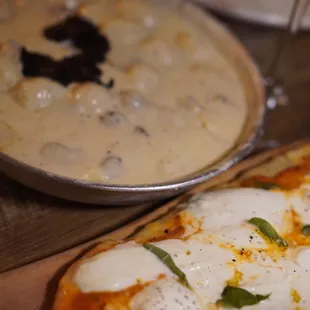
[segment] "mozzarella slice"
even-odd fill
[[[300,307],[300,309],[310,309],[309,283],[310,271],[308,268],[299,267],[295,267],[294,270],[291,270],[292,276],[293,274],[293,279],[291,283],[291,290],[290,294],[291,298],[291,304],[295,304],[295,309],[299,309],[297,308]],[[309,252],[307,256],[307,261],[309,262],[310,261],[310,257]]]
[[[264,284],[260,286],[253,287],[249,286],[243,288],[254,294],[258,294],[265,295],[271,294],[267,300],[261,301],[256,305],[243,307],[242,310],[293,310],[292,306],[290,294],[290,288],[289,281],[280,283],[282,285],[276,284]]]
[[[310,309],[309,281],[310,275],[310,248],[302,248],[299,252],[296,257],[296,264],[298,265],[293,267],[295,268],[291,268],[291,274],[293,278],[292,283],[292,289],[291,293],[292,299],[296,305],[296,306],[300,306],[301,309]]]
[[[310,252],[310,248],[302,248],[297,255],[296,260],[298,265],[306,270],[308,270],[309,272],[310,273]],[[309,275],[310,278],[310,274],[309,273]]]
[[[144,283],[154,280],[162,275],[168,276],[170,278],[177,278],[165,265],[156,255],[146,250],[141,245],[131,244],[117,246],[111,250],[94,256],[83,263],[78,270],[75,276],[75,282],[83,292],[106,291],[114,291],[121,290],[138,283]],[[200,299],[206,303],[211,301],[215,302],[224,287],[227,280],[232,277],[234,270],[228,265],[234,259],[234,254],[230,251],[214,245],[208,245],[195,241],[185,241],[174,239],[153,243],[153,244],[169,253],[177,266],[185,273],[190,284],[198,295]]]
[[[189,214],[202,220],[202,229],[220,229],[226,226],[238,226],[253,217],[259,217],[264,219],[274,226],[279,233],[284,229],[283,220],[285,212],[289,210],[289,203],[286,199],[285,195],[279,192],[273,192],[259,189],[241,188],[236,189],[219,190],[209,193],[203,194],[195,198],[189,205]]]
[[[178,282],[172,279],[163,279],[158,281],[154,282],[149,286],[136,295],[133,299],[131,303],[131,309],[134,310],[182,310],[186,309],[197,310],[203,310],[203,307],[199,303],[198,299],[194,293],[182,285]]]
[[[249,249],[254,249],[258,248],[263,249],[268,247],[266,240],[263,236],[257,233],[257,231],[248,225],[246,226],[227,226],[220,229],[209,230],[205,230],[197,234],[192,237],[193,239],[200,240],[204,242],[215,243],[221,246],[221,245],[232,246],[236,249],[243,247]]]
[[[145,249],[141,246],[134,243],[130,243],[117,246],[112,249],[94,256],[94,257],[88,259],[80,266],[75,275],[74,280],[83,293],[105,291],[117,291],[122,290],[139,283],[155,280],[160,275],[171,275],[171,273],[167,267],[153,254]]]
[[[190,284],[199,297],[204,303],[215,302],[220,295],[227,280],[228,280],[234,275],[234,270],[228,265],[234,260],[234,254],[230,251],[211,244],[205,244],[192,240],[185,241],[177,240],[164,240],[166,241],[157,242],[156,245],[170,254],[178,267],[185,273]]]
[[[291,204],[291,205],[295,211],[300,217],[301,222],[302,220],[302,224],[310,224],[310,190],[306,188],[302,189],[298,189],[293,191],[289,196],[289,200]]]

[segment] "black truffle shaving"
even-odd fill
[[[110,48],[109,40],[103,35],[99,31],[92,23],[78,16],[71,16],[58,24],[47,27],[43,33],[46,38],[57,42],[69,41],[75,47],[80,50],[79,54],[74,56],[66,57],[59,61],[54,60],[49,56],[27,51],[24,47],[21,51],[21,61],[23,65],[23,75],[27,77],[45,77],[55,81],[65,86],[75,82],[93,82],[101,85],[109,89],[114,86],[114,80],[112,79],[106,83],[101,82],[100,78],[102,73],[97,64],[105,61],[106,55]]]
[[[22,72],[24,76],[31,77],[45,77],[54,79],[55,72],[57,64],[58,63],[51,58],[51,57],[37,53],[32,52],[28,52],[25,48],[22,48],[20,57],[23,65],[23,70]]]
[[[100,78],[101,74],[101,70],[93,62],[83,55],[78,55],[74,56],[65,58],[57,63],[57,67],[56,71],[55,80],[66,86],[74,82],[94,82],[99,84],[101,83]]]
[[[111,80],[107,84],[100,82],[101,71],[94,62],[84,55],[80,54],[70,57],[65,58],[59,61],[56,61],[49,57],[38,53],[29,52],[24,48],[21,49],[21,59],[23,66],[23,75],[27,77],[45,77],[55,81],[65,86],[75,82],[93,82],[101,85],[107,88],[113,87],[115,81]]]
[[[106,54],[109,49],[107,49],[106,39],[100,36],[86,35],[82,34],[84,35],[77,36],[76,38],[72,39],[73,46],[81,50],[84,55],[90,59],[91,59],[91,61],[95,63],[99,63],[104,62],[106,58]]]
[[[81,34],[92,34],[99,35],[98,31],[95,25],[84,19],[78,16],[70,16],[63,21],[59,23],[45,28],[44,32],[44,36],[49,39],[60,42],[66,40],[70,40],[76,37]]]
[[[90,58],[94,63],[102,62],[104,61],[107,53],[110,49],[110,44],[107,38],[103,35],[100,32],[92,23],[78,16],[71,16],[66,19],[60,23],[48,27],[43,31],[44,35],[47,39],[59,42],[68,41],[75,47],[81,50],[83,54]]]

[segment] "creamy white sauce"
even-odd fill
[[[168,181],[202,169],[216,160],[233,146],[241,131],[246,117],[247,109],[243,87],[233,68],[209,36],[191,21],[159,5],[137,0],[115,1],[104,0],[84,1],[49,1],[27,0],[18,2],[0,23],[0,124],[7,132],[0,135],[0,150],[9,155],[30,165],[65,176],[93,181],[122,184],[137,184]],[[42,32],[45,27],[59,21],[75,8],[79,8],[78,13],[94,22],[110,40],[112,47],[106,63],[99,65],[104,73],[101,79],[106,82],[113,77],[116,85],[110,90],[91,83],[77,84],[66,87],[44,78],[22,78],[21,65],[16,54],[16,49],[8,40],[16,42],[31,51],[46,54],[56,59],[77,53],[70,45],[49,41],[43,37]],[[50,151],[47,157],[41,149],[47,145]],[[117,112],[113,117],[106,121],[106,113]]]
[[[192,288],[192,292],[176,281],[177,277],[167,270],[166,266],[154,255],[156,262],[151,261],[150,252],[140,246],[133,243],[116,247],[112,250],[95,256],[82,264],[73,278],[83,292],[107,290],[112,291],[116,290],[115,282],[119,291],[137,283],[137,276],[140,284],[146,283],[157,275],[166,275],[165,279],[156,280],[132,298],[131,309],[136,310],[169,309],[214,309],[209,307],[221,298],[221,294],[228,280],[233,280],[237,271],[242,276],[238,279],[238,286],[256,294],[271,294],[268,299],[250,307],[242,308],[247,310],[284,309],[295,309],[298,305],[302,309],[309,309],[310,301],[308,290],[308,285],[310,278],[310,247],[302,247],[295,249],[289,249],[281,255],[273,254],[262,251],[271,245],[250,225],[245,223],[252,215],[260,217],[269,221],[277,228],[279,233],[285,234],[287,228],[284,223],[284,216],[288,207],[292,207],[290,200],[294,197],[296,206],[305,199],[301,191],[295,190],[291,194],[252,189],[228,189],[198,196],[192,200],[187,210],[180,213],[183,220],[195,218],[203,224],[201,231],[193,235],[188,235],[189,231],[184,232],[187,236],[186,241],[173,239],[152,243],[169,253],[178,267],[184,272]],[[252,254],[245,259],[241,259],[238,253],[242,249]],[[233,211],[228,218],[225,214],[226,210]],[[121,261],[126,261],[127,269],[121,266]],[[221,219],[220,214],[224,216],[225,222]],[[190,305],[189,300],[196,302]],[[301,216],[305,224],[307,220]],[[179,306],[179,300],[184,307]]]

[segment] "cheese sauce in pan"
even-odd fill
[[[138,184],[169,181],[199,170],[215,161],[233,146],[241,131],[246,117],[247,109],[243,87],[234,70],[208,35],[193,23],[176,13],[153,2],[133,0],[119,1],[100,0],[96,1],[46,1],[27,0],[13,2],[5,1],[1,4],[0,29],[0,151],[30,165],[65,176],[93,181],[121,184]]]

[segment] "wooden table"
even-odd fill
[[[98,207],[68,202],[46,196],[26,188],[0,175],[0,272],[17,267],[40,258],[45,257],[101,235],[122,225],[147,212],[154,207],[146,206],[123,207],[119,208],[113,207]],[[289,93],[290,102],[289,106],[283,106],[269,112],[267,116],[265,135],[265,139],[277,139],[282,145],[295,140],[310,136],[310,34],[301,32],[294,40],[288,53],[284,56],[279,72],[280,76],[284,77],[285,84]],[[227,25],[236,33],[248,48],[263,72],[268,67],[279,31],[271,29],[226,20]]]

